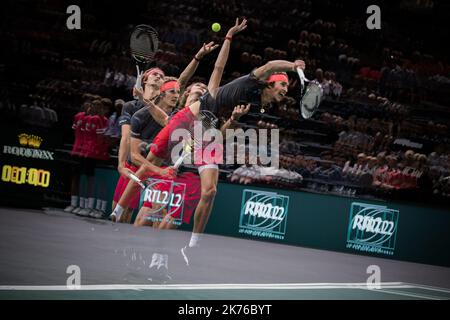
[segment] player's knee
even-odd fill
[[[210,200],[214,199],[215,196],[217,192],[217,189],[215,185],[214,185],[203,188],[202,187],[201,197],[205,200]]]

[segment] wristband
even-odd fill
[[[231,36],[227,36],[226,35],[225,40],[229,40],[231,43],[232,37]]]
[[[200,60],[202,59],[197,58],[196,54],[194,57],[194,59],[198,62],[202,61]]]

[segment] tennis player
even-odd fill
[[[229,41],[224,41],[223,45],[216,61],[215,66],[208,85],[208,90],[214,91],[218,88],[229,53],[230,45]],[[162,157],[158,158],[152,157],[150,163],[153,165],[144,164],[140,168],[135,174],[139,179],[143,180],[147,177],[152,174],[158,173],[158,170],[152,165],[162,166],[164,160],[168,157]],[[119,204],[121,206],[116,206],[114,214],[118,214],[133,198],[139,191],[140,188],[138,184],[134,183],[129,183],[125,192],[124,192]],[[247,21],[245,18],[240,24],[237,18],[235,25],[228,31],[227,36],[231,37],[245,29]],[[198,95],[199,90],[201,94],[202,85],[194,85],[191,89],[191,93],[186,101],[191,102],[198,98],[193,95]],[[169,142],[166,138],[163,143],[160,139],[157,143],[158,145],[162,145],[161,150],[167,150],[167,145],[163,145]],[[170,170],[166,172],[167,176],[172,178],[175,177],[174,169],[168,168]],[[160,119],[163,125],[167,124],[168,119]],[[154,149],[155,139],[152,144],[152,148]],[[217,165],[214,166],[217,172]],[[201,168],[206,169],[207,167]]]
[[[164,78],[164,73],[158,68],[151,69],[144,73],[143,80],[144,86],[144,90],[135,90],[135,94],[141,97],[141,99],[133,101],[125,105],[119,123],[122,127],[122,136],[119,151],[118,170],[121,175],[114,195],[113,210],[110,216],[111,221],[119,221],[130,222],[132,211],[138,206],[140,195],[139,189],[133,193],[133,197],[128,201],[126,206],[117,205],[119,202],[129,182],[129,174],[137,171],[139,166],[143,164],[151,165],[149,162],[145,163],[145,158],[140,156],[140,144],[146,140],[151,141],[156,134],[168,121],[168,116],[173,110],[181,92],[195,72],[201,59],[219,46],[211,42],[207,44],[205,42],[202,47],[197,53],[178,79],[174,78]],[[138,163],[133,163],[130,152],[132,137],[130,133],[132,115],[145,106],[148,106],[146,110],[136,118],[135,125],[134,157]],[[157,104],[162,105],[149,104],[149,102],[158,98]],[[125,211],[126,220],[121,218]],[[161,85],[164,85],[163,91],[159,90]],[[153,167],[156,172],[160,168]],[[138,139],[141,137],[145,140]]]
[[[248,75],[239,78],[202,96],[200,100],[177,113],[155,139],[149,154],[150,160],[157,163],[168,154],[167,146],[172,132],[178,128],[187,126],[198,118],[200,111],[206,110],[218,114],[219,112],[226,113],[230,107],[243,104],[249,104],[259,106],[262,112],[269,108],[271,103],[278,103],[282,101],[288,91],[289,78],[285,72],[294,71],[298,68],[305,69],[305,61],[299,60],[292,62],[281,60],[274,60],[269,62],[253,71]],[[187,265],[190,248],[196,247],[205,228],[210,215],[216,194],[218,178],[218,166],[213,162],[198,166],[201,180],[201,197],[194,215],[194,226],[190,242],[182,251]],[[231,42],[232,37],[227,35],[226,42]]]

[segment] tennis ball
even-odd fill
[[[213,23],[212,25],[212,29],[215,33],[216,32],[220,31],[221,27],[222,26],[218,23]]]

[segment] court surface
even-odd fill
[[[145,227],[141,228],[67,214],[57,209],[39,210],[0,208],[0,299],[146,299],[179,300],[212,299],[216,300],[339,299],[450,299],[450,268],[363,256],[212,235],[205,235],[200,248],[191,256],[190,266],[186,266],[180,251],[190,238],[190,233],[183,231],[160,231]],[[367,268],[371,265],[378,265],[381,271],[381,282],[378,288],[369,287],[366,283],[368,277]],[[73,275],[67,272],[68,266],[78,266],[80,271],[81,287],[77,289],[67,288],[68,278]],[[155,253],[168,256],[168,273],[163,272],[164,266],[149,268]]]

